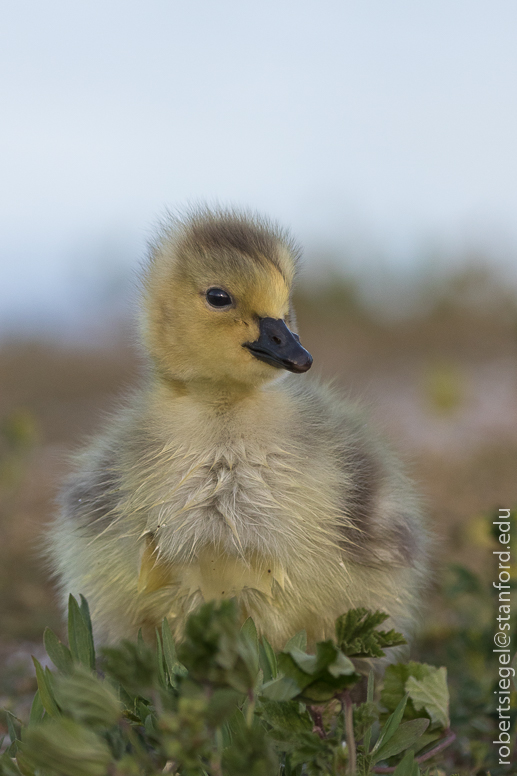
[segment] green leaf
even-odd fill
[[[255,624],[252,618],[248,617],[241,628],[241,635],[249,645],[250,656],[252,659],[252,670],[257,674],[259,670],[259,643],[257,631]]]
[[[284,647],[283,652],[289,652],[292,648],[296,648],[304,652],[306,651],[307,645],[307,635],[305,630],[301,630],[288,640]]]
[[[146,700],[141,698],[137,698],[135,705],[135,711],[139,718],[140,723],[144,724],[147,717],[149,713],[150,702]]]
[[[43,638],[46,651],[56,668],[66,673],[71,671],[73,667],[73,661],[72,654],[68,648],[61,642],[53,631],[47,627],[44,632],[44,636]]]
[[[87,601],[81,593],[80,598],[80,609],[84,622],[91,635],[93,632],[89,606]],[[92,637],[92,648],[93,646],[93,635]]]
[[[169,673],[172,673],[177,660],[175,646],[168,620],[165,618],[162,622],[162,636],[164,656]]]
[[[406,694],[405,684],[410,676],[414,676],[416,679],[421,680],[431,674],[429,665],[411,661],[407,663],[398,663],[387,667],[384,676],[383,689],[381,693],[381,703],[390,713],[394,710]],[[404,715],[405,719],[418,718],[422,716],[415,708],[410,698],[409,698]]]
[[[162,645],[159,630],[155,628],[156,639],[157,653],[157,665],[160,682],[163,687],[166,687],[167,681],[165,669],[164,664],[164,659]]]
[[[395,769],[393,776],[419,776],[420,772],[418,765],[415,761],[413,752],[409,750],[400,762]]]
[[[373,762],[375,763],[381,760],[385,760],[415,745],[429,725],[429,720],[422,718],[401,723],[395,732],[375,753],[373,757]]]
[[[302,766],[302,773],[306,773],[312,776],[334,773],[336,773],[333,767],[335,762],[336,754],[335,748],[329,739],[321,739],[316,733],[308,732],[297,734],[293,742],[293,746],[290,752],[290,758],[292,766]]]
[[[70,594],[69,598],[68,619],[68,633],[70,649],[73,659],[90,669],[95,669],[95,654],[90,620],[87,611],[86,601],[81,596],[81,609],[74,597]]]
[[[285,675],[295,679],[302,688],[311,682],[313,677],[316,673],[318,668],[316,655],[310,655],[293,646],[288,652],[283,652],[278,655],[278,664],[280,669]]]
[[[23,776],[17,765],[7,752],[2,753],[4,754],[0,754],[0,772],[1,776]]]
[[[439,725],[445,729],[449,727],[449,695],[447,683],[447,671],[445,667],[437,668],[429,666],[430,671],[429,675],[419,680],[412,676],[407,679],[405,687],[417,711],[423,709],[428,713],[433,723]]]
[[[286,701],[290,700],[300,693],[301,689],[294,679],[281,675],[266,683],[262,686],[261,695],[268,699],[278,701]]]
[[[221,688],[215,690],[210,697],[206,710],[206,720],[209,725],[213,727],[221,727],[227,720],[238,708],[239,704],[242,704],[243,694],[231,688]]]
[[[20,741],[20,737],[16,729],[16,725],[20,726],[21,722],[10,711],[6,710],[6,718],[9,736],[11,743],[8,749],[8,754],[12,757],[16,756],[18,745],[17,747],[17,742]]]
[[[235,716],[232,726],[232,743],[223,751],[222,760],[222,772],[227,776],[243,776],[243,774],[250,774],[250,776],[271,776],[278,773],[279,764],[273,746],[273,742],[267,737],[264,728],[259,724],[253,725],[249,728],[240,714],[241,719]]]
[[[327,641],[316,644],[316,655],[309,655],[294,646],[287,652],[283,652],[278,655],[278,666],[284,676],[292,680],[300,689],[300,699],[312,703],[326,702],[344,689],[356,683],[361,678],[356,673],[352,663],[336,646],[332,641]]]
[[[55,695],[60,708],[67,715],[89,727],[108,728],[116,724],[122,715],[123,708],[112,687],[106,682],[102,682],[94,675],[83,668],[78,666],[73,674],[60,676],[56,681]]]
[[[339,650],[335,660],[327,666],[327,669],[332,676],[337,677],[346,675],[347,676],[355,675],[355,668],[352,662],[345,656],[341,650]]]
[[[142,657],[146,656],[147,649],[147,645],[145,643],[143,636],[142,630],[141,627],[138,631],[137,638],[137,648],[140,655]]]
[[[270,700],[262,700],[260,706],[260,712],[262,717],[274,728],[290,733],[312,731],[313,723],[308,713],[300,703],[295,701],[281,702]],[[302,709],[300,712],[300,705]]]
[[[123,641],[118,647],[105,647],[101,649],[103,657],[102,665],[107,674],[118,682],[128,693],[145,694],[150,688],[159,686],[157,665],[154,652],[145,643],[143,651],[135,642]]]
[[[259,659],[260,667],[263,671],[264,679],[267,682],[277,677],[278,671],[276,656],[271,646],[265,637],[262,637],[259,646]]]
[[[245,635],[248,638],[255,644],[258,652],[258,636],[256,627],[254,622],[252,618],[248,617],[244,623],[241,628],[241,634]]]
[[[50,682],[49,677],[50,672],[45,672],[37,659],[33,655],[32,659],[35,667],[39,694],[41,702],[45,710],[51,717],[55,717],[59,716],[60,712],[55,699],[53,689]]]
[[[394,630],[385,631],[375,629],[390,616],[380,611],[371,612],[364,608],[358,608],[350,610],[336,620],[336,639],[339,647],[346,655],[356,657],[381,657],[385,655],[383,649],[406,644],[404,636]]]
[[[220,601],[210,601],[204,604],[187,619],[184,641],[178,647],[178,657],[196,681],[209,682],[220,685],[229,685],[240,692],[247,692],[254,687],[257,676],[258,661],[252,647],[245,636],[241,634],[237,606],[235,600],[224,600]]]
[[[37,690],[34,697],[31,708],[30,713],[28,725],[31,726],[34,724],[38,724],[42,719],[45,712],[43,705],[41,701],[39,690]]]
[[[382,729],[379,737],[371,753],[373,755],[386,743],[393,737],[402,719],[406,705],[408,696],[406,695],[399,703],[394,711],[387,720]]]
[[[331,640],[317,643],[315,655],[309,655],[294,647],[288,652],[297,665],[306,673],[314,676],[319,675],[323,672],[328,672],[334,677],[345,675],[349,676],[355,673],[355,669],[352,661],[343,654],[336,646]]]
[[[374,723],[378,720],[379,714],[377,704],[371,701],[364,702],[366,703],[361,704],[354,710],[353,719],[355,740],[359,741],[367,736],[366,735],[371,729]],[[364,745],[365,751],[369,752],[369,741],[365,740]]]
[[[16,731],[16,726],[20,727],[21,721],[11,712],[7,710],[6,713],[8,733],[12,743],[16,740],[20,740],[20,737],[17,730]]]
[[[432,726],[431,724],[426,733],[423,734],[421,738],[418,742],[418,746],[415,748],[415,752],[417,755],[424,754],[435,746],[438,741],[442,738],[442,734],[440,729],[436,728],[430,732]]]
[[[21,772],[22,776],[35,776],[34,769],[27,760],[23,752],[19,749],[17,753],[16,764]]]
[[[295,767],[292,766],[291,761],[289,754],[286,754],[284,764],[284,772],[283,776],[302,776],[303,765]]]
[[[249,617],[242,626],[240,632],[240,640],[239,653],[241,657],[247,665],[253,675],[256,676],[260,670],[259,659],[259,644],[257,632],[255,625],[251,617]]]
[[[57,720],[52,720],[47,723],[28,729],[24,738],[23,755],[29,765],[68,776],[105,776],[112,759],[108,745],[104,739],[71,719],[62,717]]]
[[[175,687],[177,683],[176,680],[178,676],[184,676],[188,673],[186,669],[178,660],[175,645],[171,630],[167,619],[164,619],[162,623],[162,635],[163,653],[167,669],[169,681],[172,687]]]

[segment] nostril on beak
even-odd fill
[[[295,373],[306,372],[311,366],[313,357],[301,346],[298,336],[289,330],[283,320],[264,317],[260,319],[260,335],[257,341],[252,343],[244,343],[244,347],[248,348],[255,357],[277,368],[282,368]]]

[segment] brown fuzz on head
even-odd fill
[[[144,281],[142,325],[145,343],[159,373],[171,379],[186,382],[215,381],[245,385],[258,385],[278,375],[242,347],[260,338],[260,319],[267,318],[284,321],[290,329],[294,329],[295,321],[291,301],[292,287],[299,253],[286,233],[265,221],[249,215],[241,216],[232,211],[211,212],[207,210],[196,212],[184,220],[172,220],[162,228],[159,238],[151,252],[151,260]],[[206,296],[208,289],[221,289],[229,295],[233,304],[227,309],[214,309],[207,302]]]

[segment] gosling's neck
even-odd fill
[[[206,457],[207,451],[228,451],[238,444],[242,456],[242,443],[251,445],[254,450],[268,450],[280,433],[288,413],[284,398],[284,392],[277,389],[277,381],[254,387],[210,381],[191,381],[173,380],[169,379],[154,379],[148,387],[147,395],[144,399],[144,412],[149,414],[152,428],[164,443],[197,450],[202,457]]]
[[[247,399],[260,398],[279,379],[258,385],[253,385],[235,380],[223,380],[199,379],[187,380],[175,379],[169,376],[161,374],[154,374],[153,387],[163,398],[171,400],[189,399],[193,402],[210,407],[217,411],[225,411],[240,404]]]

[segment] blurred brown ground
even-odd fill
[[[325,288],[303,290],[298,296],[297,307],[301,340],[314,356],[314,373],[333,381],[345,394],[368,404],[372,421],[381,428],[404,457],[426,503],[429,520],[439,538],[437,578],[441,562],[458,561],[476,570],[487,567],[491,553],[480,517],[490,509],[517,506],[517,306],[513,294],[486,272],[472,269],[422,296],[421,310],[400,316],[379,316],[362,303],[352,283],[343,280]],[[63,628],[47,572],[41,560],[41,532],[52,513],[55,495],[67,468],[67,456],[90,434],[102,426],[104,414],[116,405],[117,394],[134,381],[139,371],[138,355],[127,336],[100,350],[65,347],[50,343],[11,341],[0,349],[0,707],[33,690],[33,681],[27,678],[27,662],[30,651],[40,654],[41,635],[46,624],[62,634]],[[432,624],[444,616],[436,592],[430,596],[430,613],[426,621]]]

